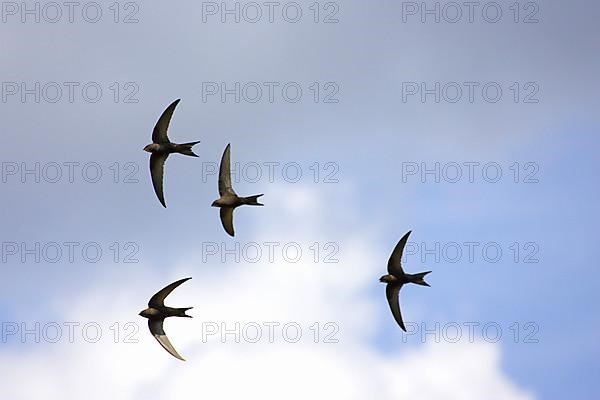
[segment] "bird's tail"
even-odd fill
[[[247,205],[263,206],[265,205],[258,202],[258,198],[264,195],[265,194],[260,194],[258,195],[257,195],[246,197],[243,198],[243,203]]]
[[[197,144],[201,142],[199,141],[194,141],[196,142],[192,142],[181,144],[179,146],[179,153],[189,156],[195,157],[199,157],[192,151],[192,147]]]
[[[192,316],[186,314],[186,310],[187,311],[193,308],[194,307],[189,307],[185,308],[179,308],[177,309],[179,313],[178,315],[179,317],[183,317],[192,318]]]
[[[421,273],[413,274],[410,276],[410,280],[412,283],[424,286],[430,286],[426,281],[425,283],[424,277],[432,271],[427,271]]]

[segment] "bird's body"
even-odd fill
[[[402,253],[411,232],[409,230],[400,240],[393,251],[388,262],[388,274],[384,275],[379,279],[381,283],[386,283],[386,297],[395,320],[404,332],[406,329],[402,317],[399,302],[399,293],[404,284],[412,283],[424,286],[431,286],[423,279],[430,271],[414,274],[405,273],[401,265],[401,261]]]
[[[173,113],[180,100],[180,98],[171,104],[163,113],[156,124],[153,132],[152,139],[153,143],[146,145],[143,150],[151,153],[150,162],[150,169],[153,186],[156,194],[163,207],[166,207],[163,190],[163,185],[164,165],[169,155],[175,153],[183,154],[187,156],[198,157],[192,150],[193,145],[201,142],[198,141],[180,144],[172,143],[169,139],[167,133],[168,127]]]
[[[264,204],[258,204],[256,198],[263,195],[252,196],[248,197],[242,197],[235,195],[226,194],[213,202],[213,206],[218,207],[231,207],[235,208],[244,205],[257,205],[261,206]]]
[[[164,143],[152,143],[145,146],[143,150],[155,154],[159,154],[168,155],[173,153],[177,153],[190,156],[197,157],[191,150],[189,146],[200,142],[193,142],[188,144]]]
[[[380,282],[392,284],[397,285],[403,285],[409,283],[422,284],[420,285],[429,286],[428,284],[424,284],[420,282],[421,279],[420,274],[409,274],[405,273],[398,276],[389,274],[385,275],[380,278]],[[427,273],[432,272],[428,271]]]
[[[158,307],[160,308],[149,307],[141,312],[140,315],[150,320],[163,320],[169,317],[190,317],[184,313],[190,308],[176,308],[163,306],[165,307]]]
[[[224,229],[230,236],[234,237],[233,216],[233,212],[238,206],[245,205],[264,206],[258,200],[263,194],[245,197],[238,196],[233,189],[231,181],[230,162],[230,144],[228,144],[224,152],[221,160],[219,178],[219,190],[220,198],[213,202],[211,206],[220,208],[220,218]]]
[[[225,194],[218,199],[214,201],[212,206],[217,207],[234,207],[234,208],[239,206],[243,204],[239,196],[235,195],[233,195]]]
[[[183,317],[192,318],[185,312],[193,307],[179,308],[168,307],[164,305],[165,298],[177,287],[191,278],[185,278],[172,283],[159,291],[152,297],[148,303],[148,307],[139,313],[140,316],[148,319],[148,324],[150,331],[165,350],[178,359],[185,361],[177,352],[169,340],[163,328],[164,319],[171,317]]]

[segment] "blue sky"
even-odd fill
[[[72,24],[65,13],[59,22],[21,20],[21,10],[3,9],[1,28],[3,145],[0,149],[3,195],[2,265],[6,284],[0,298],[3,335],[10,325],[97,321],[103,328],[105,341],[43,343],[13,335],[0,343],[3,398],[107,396],[132,400],[171,393],[193,399],[201,393],[228,399],[242,389],[254,397],[277,398],[288,385],[298,385],[297,398],[332,395],[341,386],[343,398],[435,398],[447,392],[458,398],[592,398],[600,392],[597,382],[600,320],[591,308],[597,301],[594,232],[598,225],[597,184],[599,32],[600,5],[590,1],[521,3],[518,23],[510,2],[500,2],[503,18],[491,24],[476,10],[472,24],[466,18],[452,23],[403,14],[410,2],[391,1],[322,3],[317,24],[311,2],[297,2],[304,13],[297,23],[287,22],[277,10],[270,24],[266,8],[257,24],[204,14],[214,4],[184,1],[166,5],[121,6],[117,24],[108,2],[98,23],[87,22],[76,10]],[[405,267],[410,273],[433,269],[428,278],[432,288],[406,287],[401,294],[404,319],[429,328],[496,323],[503,332],[494,344],[477,327],[473,344],[464,338],[457,343],[402,334],[391,318],[379,278],[399,237],[413,229]],[[297,321],[307,333],[313,323],[336,322],[339,344],[240,343],[198,342],[199,331],[203,322]],[[232,143],[232,162],[247,172],[258,164],[263,177],[254,182],[247,175],[234,185],[239,194],[264,193],[265,208],[236,210],[236,239],[227,238],[210,203],[217,197],[216,176],[202,174],[219,160],[226,143]],[[176,142],[203,141],[195,148],[200,158],[170,157],[165,171],[165,211],[152,191],[144,148],[159,114],[176,98],[182,98],[171,122],[170,138]],[[173,305],[194,306],[193,321],[168,321],[167,333],[188,362],[179,366],[154,342],[138,314],[155,290],[186,275],[194,278],[168,298]],[[236,246],[257,243],[264,253],[257,263],[203,254],[209,245]],[[261,88],[264,96],[254,104],[240,91],[240,102],[202,92],[211,83],[233,87]],[[265,242],[294,243],[304,250],[301,262],[291,263],[279,254],[272,263],[264,255]],[[107,338],[114,323],[137,323],[136,344],[114,343]],[[440,98],[406,94],[407,87],[434,88],[440,84]],[[23,254],[21,245],[62,250],[52,263],[53,253]],[[482,87],[503,90],[498,102],[486,100]],[[295,104],[280,89],[286,86],[303,90]],[[297,183],[282,171],[287,164],[303,172]],[[84,247],[103,251],[97,263],[80,251]],[[481,252],[484,247],[503,251],[496,263]],[[100,373],[112,389],[92,383],[91,375]],[[229,373],[241,382],[239,387],[223,389]],[[21,173],[39,165],[40,179]],[[70,263],[66,242],[78,242]],[[20,384],[32,378],[40,382],[36,390]],[[440,245],[439,259],[422,252]],[[85,375],[77,366],[98,359]],[[96,103],[88,100],[98,86],[103,93]],[[462,88],[463,98],[451,103],[456,86]],[[322,262],[331,248],[338,263]],[[466,243],[475,243],[474,258],[469,260]],[[440,177],[420,172],[440,166]],[[319,262],[312,261],[314,242],[320,249]],[[276,166],[274,179],[269,182],[267,164]],[[268,84],[275,87],[273,102],[267,99]],[[63,91],[60,100],[51,102],[57,86]],[[170,377],[170,384],[155,383],[158,376]],[[138,23],[122,22],[133,11]],[[468,85],[475,87],[473,101],[468,101]],[[338,23],[321,22],[331,12]],[[68,85],[75,87],[73,101],[68,100]],[[455,260],[450,252],[458,247],[463,254]],[[74,167],[73,183],[68,181],[69,165]],[[469,164],[475,169],[472,182],[468,181]],[[458,165],[462,178],[451,182]],[[534,344],[524,338],[535,329]],[[538,23],[522,22],[529,13]],[[23,85],[33,91],[21,98]],[[57,165],[62,175],[52,183]]]

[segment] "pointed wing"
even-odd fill
[[[166,208],[166,204],[164,199],[163,186],[164,165],[166,160],[168,157],[168,153],[152,153],[150,159],[150,169],[154,190],[161,204]]]
[[[230,145],[229,143],[223,153],[220,165],[219,178],[219,193],[222,197],[227,194],[231,194],[236,195],[232,187],[231,179],[230,162]]]
[[[234,236],[233,217],[234,208],[232,207],[221,207],[220,210],[220,217],[222,224],[223,227],[228,234],[233,237]]]
[[[178,353],[173,346],[166,335],[163,328],[163,324],[164,320],[149,320],[148,324],[150,331],[163,348],[173,356],[180,360],[185,361],[185,359],[180,355]]]
[[[386,296],[393,316],[396,321],[403,331],[407,332],[405,326],[403,322],[399,302],[399,293],[402,286],[399,286],[388,284],[386,286]]]
[[[177,287],[191,278],[184,278],[170,284],[162,289],[153,296],[149,301],[148,305],[149,307],[158,308],[164,307],[164,301],[167,296]]]
[[[170,141],[167,135],[167,132],[172,115],[180,100],[181,99],[177,99],[171,104],[167,108],[163,113],[157,122],[154,128],[152,136],[152,142],[160,144],[169,143]]]
[[[402,237],[395,247],[388,261],[388,273],[396,276],[400,276],[404,274],[401,264],[401,259],[404,248],[409,237],[412,231],[409,231]]]

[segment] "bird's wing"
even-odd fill
[[[219,193],[222,197],[227,194],[231,194],[236,195],[232,187],[231,179],[230,162],[230,145],[229,143],[223,153],[220,165],[219,178]]]
[[[403,322],[399,302],[399,294],[401,287],[396,285],[387,284],[386,289],[386,295],[390,308],[395,320],[401,328],[402,330],[407,331]]]
[[[164,199],[163,186],[164,165],[166,160],[168,156],[168,153],[152,153],[150,159],[150,169],[154,190],[161,204],[166,208],[166,204]]]
[[[165,350],[178,359],[185,361],[185,360],[175,349],[169,340],[164,331],[163,326],[164,319],[162,320],[149,320],[148,324],[150,331],[152,334]]]
[[[170,284],[162,289],[153,296],[149,301],[148,306],[150,307],[157,308],[164,307],[164,301],[167,296],[177,287],[191,278],[184,278]]]
[[[228,234],[233,237],[234,236],[233,217],[234,208],[232,207],[221,207],[220,210],[220,217],[222,224],[223,227]]]
[[[401,260],[403,251],[411,231],[409,231],[402,237],[395,247],[388,261],[388,273],[393,274],[391,275],[399,276],[404,274],[401,264]]]
[[[152,141],[159,144],[170,143],[170,141],[167,135],[167,132],[172,115],[180,100],[181,99],[177,99],[171,104],[165,110],[157,122],[154,128],[152,136]]]

